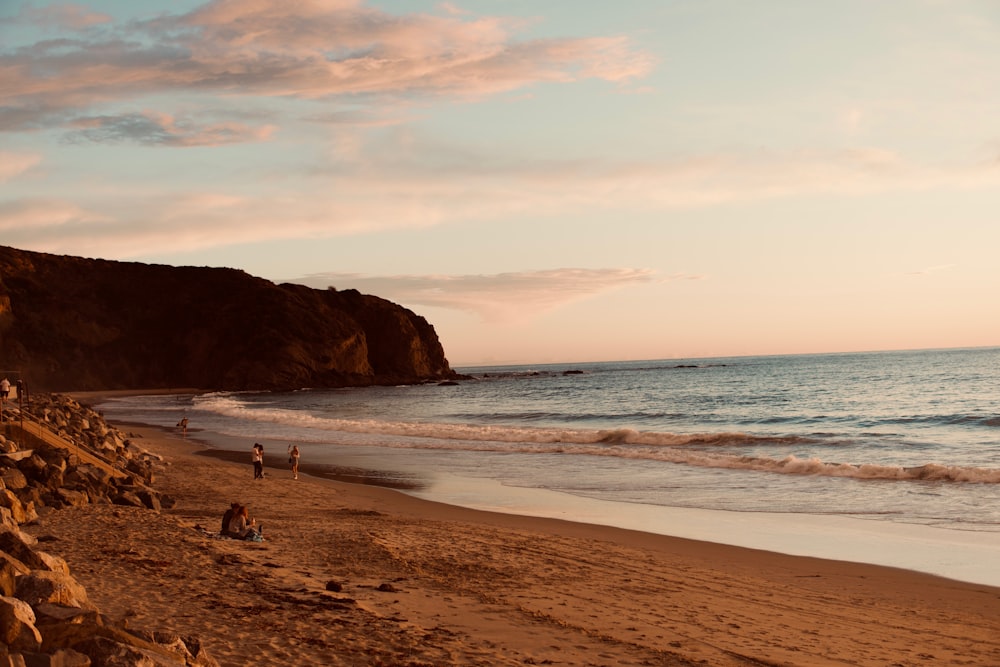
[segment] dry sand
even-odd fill
[[[197,454],[204,446],[155,429],[127,427],[139,446],[162,455],[168,463],[156,473],[155,486],[178,500],[175,508],[158,512],[101,505],[50,512],[29,533],[57,537],[42,548],[64,557],[101,611],[134,627],[197,636],[222,665],[996,665],[1000,664],[1000,589],[882,567],[789,556],[603,527],[466,510],[416,499],[393,490],[304,476],[295,482],[286,468],[268,467],[268,479],[253,481],[248,449],[234,461]],[[232,500],[244,502],[264,528],[266,542],[258,544],[215,538],[222,514]]]

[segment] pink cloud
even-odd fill
[[[79,111],[162,93],[225,96],[291,97],[317,99],[356,93],[483,96],[542,82],[595,78],[618,82],[643,75],[651,69],[651,59],[621,37],[544,40],[518,40],[516,22],[494,17],[474,18],[421,14],[393,15],[352,0],[214,0],[187,14],[161,17],[117,26],[117,32],[79,32],[70,40],[40,42],[0,55],[0,68],[8,94],[6,114],[0,118],[0,129],[19,130],[40,124],[60,125]],[[64,8],[47,17],[54,24],[65,25],[67,14],[87,23],[79,11]],[[17,114],[17,109],[42,112]]]
[[[8,152],[0,151],[0,182],[4,182],[17,177],[31,169],[41,162],[41,156],[36,154]]]
[[[56,4],[41,8],[35,8],[25,7],[20,14],[20,19],[25,22],[43,26],[53,26],[76,30],[112,22],[112,17],[106,14],[94,12],[82,5],[68,3],[64,4]]]
[[[321,289],[332,286],[341,289],[351,288],[382,295],[405,304],[446,308],[477,313],[486,321],[497,322],[528,319],[546,311],[608,291],[654,281],[654,272],[647,269],[621,268],[590,269],[574,268],[561,268],[547,270],[475,275],[439,275],[367,276],[331,273],[311,275],[291,281]]]

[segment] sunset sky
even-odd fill
[[[664,358],[1000,345],[1000,2],[989,0],[841,0],[834,2],[711,0],[395,0],[98,0],[76,3],[0,0],[0,244],[28,250],[149,263],[233,267],[275,281],[358,289],[408,306],[435,325],[452,365]]]

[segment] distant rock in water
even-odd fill
[[[0,245],[0,367],[20,371],[30,389],[47,391],[173,388],[240,390],[272,390],[324,387],[407,384],[454,379],[458,377],[450,367],[434,328],[422,317],[394,303],[353,290],[319,290],[299,285],[273,283],[236,269],[155,265],[33,253]]]

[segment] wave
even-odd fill
[[[322,433],[350,433],[380,436],[379,445],[394,448],[537,454],[566,454],[656,461],[705,468],[740,470],[793,475],[850,478],[864,480],[925,481],[1000,484],[1000,469],[944,465],[932,462],[914,466],[824,461],[817,457],[802,458],[794,455],[775,457],[729,451],[765,446],[794,446],[818,441],[800,436],[772,437],[735,432],[687,433],[642,432],[631,429],[592,430],[516,427],[475,424],[396,422],[363,419],[355,420],[318,417],[299,411],[245,404],[232,395],[212,394],[195,398],[197,409],[245,421],[263,422]],[[313,435],[309,441],[328,442],[333,438],[327,435]]]
[[[210,394],[195,398],[196,409],[246,421],[262,422],[315,430],[378,434],[444,440],[509,443],[623,444],[653,446],[683,446],[687,445],[740,446],[767,444],[786,445],[813,442],[810,438],[795,436],[778,437],[758,436],[737,432],[679,434],[675,433],[638,431],[630,428],[610,429],[583,429],[531,427],[466,423],[416,422],[398,422],[367,419],[341,419],[315,416],[298,410],[263,407],[259,404],[249,405],[228,394]]]

